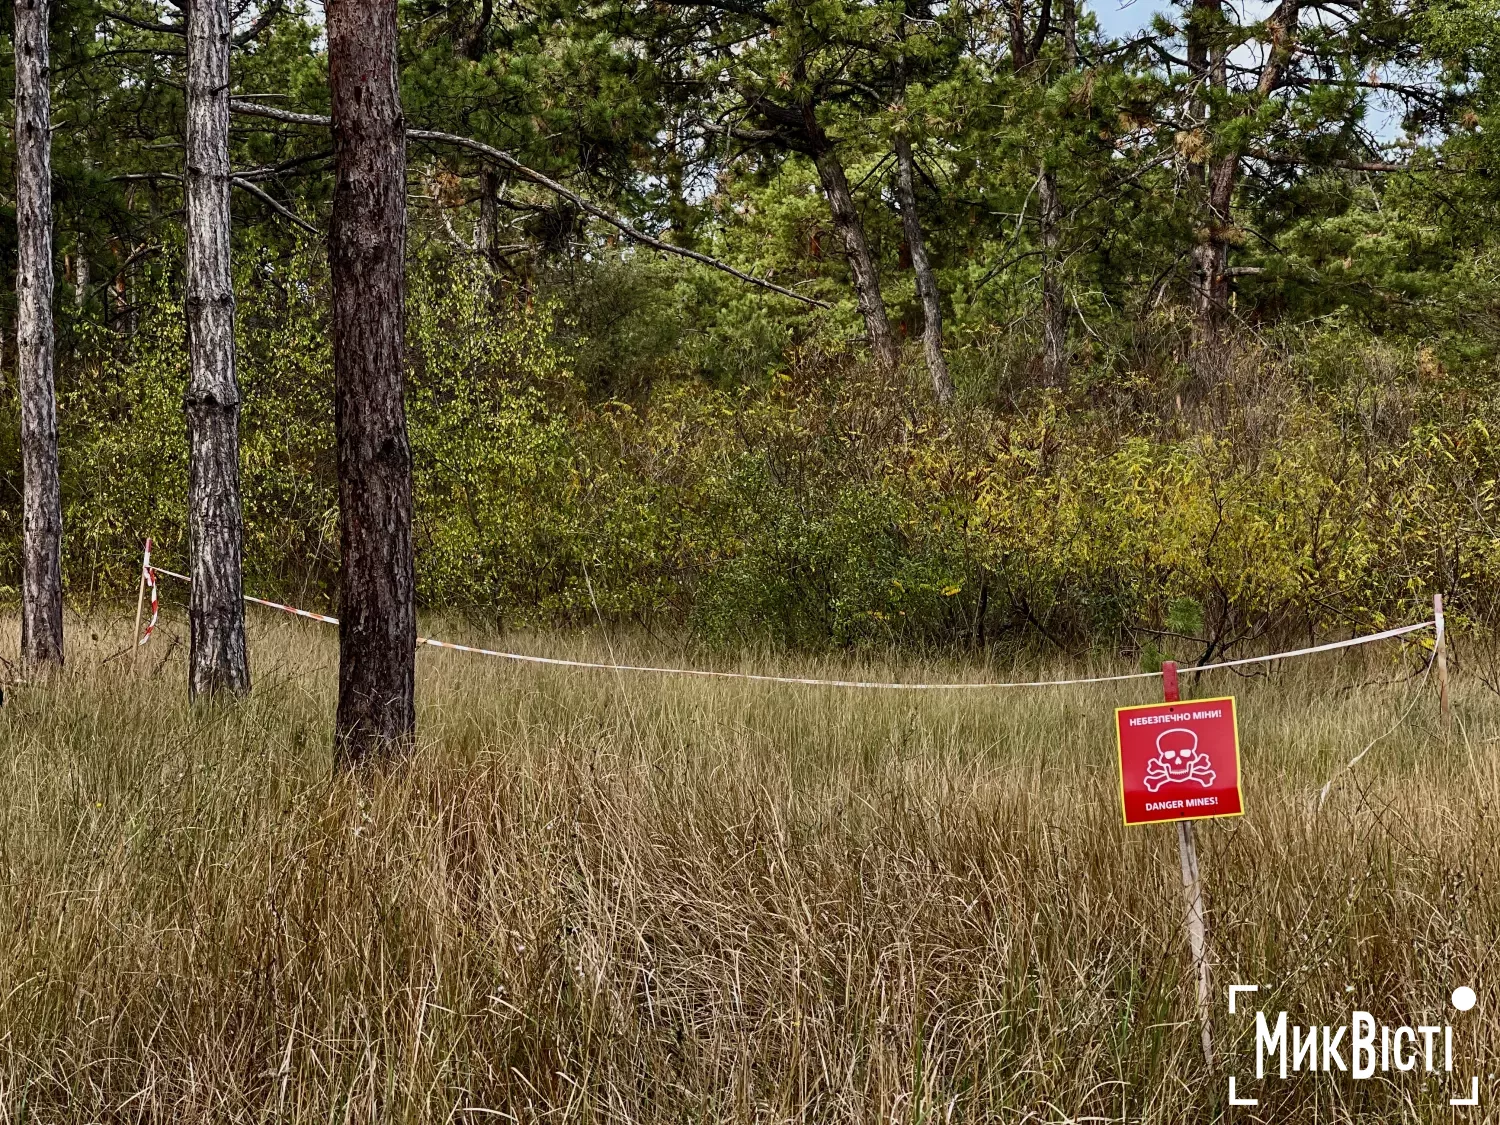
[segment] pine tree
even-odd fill
[[[242,582],[243,527],[239,485],[239,393],[236,379],[234,329],[235,303],[231,276],[229,114],[231,14],[228,0],[191,0],[187,15],[187,104],[185,178],[187,286],[186,301],[190,378],[185,404],[189,442],[189,546],[191,562],[189,689],[191,695],[250,690]]]
[[[18,271],[17,353],[23,472],[23,548],[21,656],[27,666],[60,666],[64,660],[61,561],[62,528],[54,372],[51,150],[51,76],[48,32],[49,0],[16,0],[14,10]]]
[[[397,74],[397,5],[395,0],[332,0],[326,7],[335,171],[330,248],[336,444],[341,537],[339,694],[335,728],[335,753],[343,764],[355,764],[396,751],[414,736],[415,584],[412,533],[412,463],[404,409],[403,365],[406,145]]]

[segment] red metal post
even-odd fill
[[[1161,670],[1162,674],[1163,698],[1165,702],[1176,702],[1180,700],[1178,671],[1176,661],[1163,661]]]

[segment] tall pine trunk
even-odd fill
[[[499,177],[487,167],[479,173],[479,224],[476,234],[479,251],[491,269],[499,269],[501,262],[498,251],[500,227],[498,197],[500,184]]]
[[[851,273],[857,306],[862,316],[876,361],[884,371],[894,371],[899,363],[899,348],[888,319],[881,291],[878,269],[842,164],[832,144],[819,131],[815,163],[830,206],[832,220],[842,239]]]
[[[1235,150],[1189,164],[1189,174],[1203,185],[1205,213],[1198,242],[1193,249],[1193,280],[1196,322],[1194,368],[1201,381],[1211,384],[1223,376],[1228,366],[1229,342],[1225,337],[1232,297],[1228,258],[1235,227],[1233,204],[1245,142],[1242,136]],[[1222,91],[1228,88],[1229,62],[1221,0],[1194,0],[1187,60],[1200,86]],[[1237,111],[1242,117],[1250,115],[1281,85],[1297,47],[1297,29],[1304,0],[1281,0],[1266,21],[1267,47],[1250,105]],[[1204,134],[1204,148],[1210,147],[1209,110],[1201,96],[1193,107]],[[1215,128],[1221,140],[1225,129]]]
[[[16,0],[14,7],[16,122],[15,133],[17,241],[17,358],[23,481],[23,529],[21,655],[25,666],[60,666],[63,661],[63,614],[61,564],[61,515],[54,374],[53,292],[50,101],[50,68],[48,34],[49,0]]]
[[[927,253],[917,210],[915,183],[915,163],[909,139],[904,132],[896,132],[894,139],[897,168],[896,183],[904,234],[909,247],[918,295],[922,304],[924,317],[923,338],[924,354],[936,400],[943,405],[950,404],[955,393],[943,349],[941,297]]]
[[[1039,175],[1038,188],[1040,207],[1040,240],[1044,253],[1042,269],[1043,341],[1042,366],[1043,385],[1061,388],[1066,383],[1068,367],[1068,317],[1061,262],[1058,253],[1061,243],[1063,212],[1055,173],[1043,167]]]
[[[1191,365],[1202,385],[1216,384],[1222,372],[1224,356],[1223,326],[1227,309],[1228,286],[1226,273],[1227,247],[1225,236],[1232,222],[1228,213],[1238,159],[1234,154],[1206,161],[1201,156],[1211,148],[1211,131],[1209,89],[1223,91],[1227,85],[1222,0],[1193,0],[1188,26],[1186,50],[1188,67],[1195,79],[1196,94],[1191,110],[1202,138],[1188,165],[1188,178],[1202,186],[1204,210],[1192,256],[1194,324]]]
[[[88,290],[90,282],[90,266],[87,254],[80,246],[77,256],[75,271],[74,294],[75,307],[82,308],[86,306],[88,298]]]
[[[1206,221],[1193,252],[1193,264],[1197,360],[1194,366],[1200,374],[1213,380],[1223,373],[1225,341],[1223,335],[1228,316],[1230,293],[1228,266],[1228,236],[1234,225],[1231,210],[1239,156],[1231,154],[1214,160],[1208,165],[1205,179],[1206,195]]]
[[[1047,168],[1044,160],[1038,177],[1038,192],[1040,205],[1039,238],[1043,254],[1041,271],[1042,293],[1042,383],[1046,386],[1063,386],[1067,376],[1067,336],[1068,322],[1065,291],[1058,252],[1061,246],[1063,212],[1056,175]],[[1020,0],[1009,0],[1008,17],[1012,68],[1018,76],[1026,74],[1038,59],[1052,27],[1051,0],[1040,0],[1035,26],[1027,33],[1025,4]],[[1077,62],[1076,24],[1077,12],[1075,0],[1065,0],[1061,10],[1065,57],[1070,68]]]
[[[415,729],[414,690],[415,626],[411,456],[404,413],[403,372],[405,208],[405,140],[397,80],[397,0],[328,0],[326,11],[335,172],[330,242],[336,443],[341,533],[340,658],[335,750],[341,764],[352,765],[397,749],[411,740]]]
[[[186,309],[190,375],[184,403],[189,443],[189,546],[191,571],[189,678],[189,696],[226,691],[242,694],[250,689],[242,582],[242,517],[239,486],[238,420],[240,403],[236,377],[230,231],[229,82],[231,19],[228,0],[191,0],[188,6],[186,159],[185,164],[187,290]]]

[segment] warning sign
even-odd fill
[[[1126,825],[1242,815],[1237,727],[1234,698],[1224,698],[1120,708],[1116,710],[1123,816]]]

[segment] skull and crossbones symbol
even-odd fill
[[[1216,779],[1208,756],[1198,752],[1198,735],[1190,729],[1177,727],[1163,731],[1157,738],[1158,754],[1148,762],[1144,783],[1147,790],[1153,794],[1169,783],[1195,782],[1206,788],[1211,787]]]

